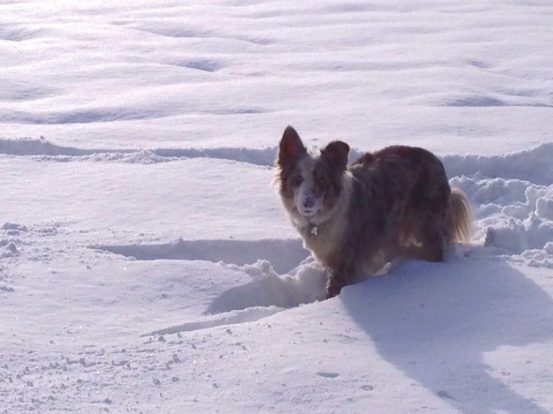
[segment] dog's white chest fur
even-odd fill
[[[313,253],[318,260],[326,264],[330,255],[336,251],[337,245],[341,242],[344,231],[340,231],[339,227],[331,220],[330,220],[322,225],[315,226],[309,229],[302,231],[301,233],[304,238],[304,244],[306,248],[313,252]]]
[[[335,207],[321,223],[315,223],[304,225],[296,225],[304,240],[305,247],[312,251],[316,258],[323,263],[327,263],[330,255],[335,254],[341,243],[348,227],[348,220],[347,216],[352,190],[352,177],[350,173],[345,173],[343,181],[343,190],[339,201]]]

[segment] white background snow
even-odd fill
[[[549,0],[490,1],[376,0],[369,2],[256,0],[210,1],[7,1],[0,1],[0,373],[0,413],[56,412],[231,413],[551,413],[553,408],[553,5]],[[320,302],[325,272],[309,258],[285,216],[271,181],[276,147],[284,126],[293,124],[311,147],[339,138],[351,143],[354,155],[390,144],[423,145],[443,159],[452,183],[467,192],[474,208],[475,230],[471,245],[457,246],[446,263],[409,262],[383,275],[346,288],[337,298]]]

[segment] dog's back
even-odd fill
[[[377,239],[380,246],[384,246],[387,250],[384,260],[388,260],[400,251],[409,251],[426,260],[437,261],[443,260],[447,244],[453,241],[466,241],[470,233],[470,219],[469,206],[465,196],[460,190],[451,191],[443,165],[438,158],[428,151],[421,148],[402,146],[391,146],[376,152],[365,154],[348,169],[355,178],[354,193],[352,197],[351,214],[371,230],[358,235],[360,242],[367,243],[364,239]]]

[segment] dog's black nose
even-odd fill
[[[313,196],[309,195],[303,199],[303,207],[306,208],[312,208],[315,204],[315,199]]]

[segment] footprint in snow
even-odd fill
[[[320,371],[316,373],[318,374],[317,375],[322,377],[327,378],[333,379],[338,377],[339,375],[339,373],[333,372],[324,371]]]

